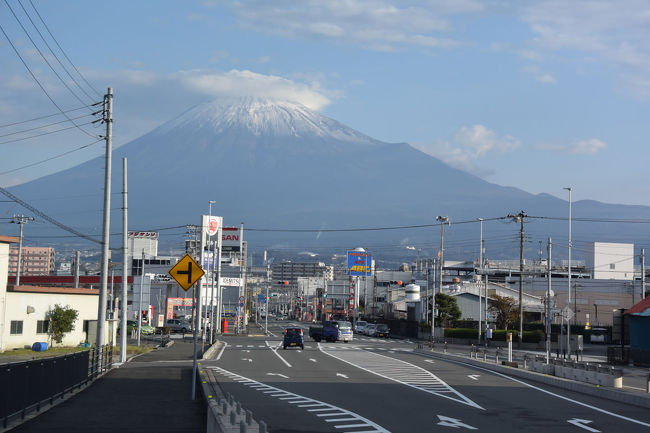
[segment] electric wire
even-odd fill
[[[86,91],[77,81],[68,70],[56,54],[52,49],[47,41],[39,29],[34,22],[31,16],[27,11],[24,6],[21,0],[17,0],[20,6],[34,28],[37,32],[48,49],[66,73],[78,88],[91,100],[91,101],[95,99],[89,94]]]
[[[52,33],[47,25],[36,7],[32,1],[33,0],[29,0],[32,7],[50,36],[56,44],[59,49],[66,59],[79,75],[82,79],[88,86],[91,89],[100,97],[103,95],[93,87],[84,76],[78,69],[68,56]]]
[[[78,151],[89,147],[99,142],[104,141],[103,139],[99,139],[93,142],[79,147],[68,151],[43,160],[26,165],[6,171],[0,173],[0,175],[4,175],[8,174],[28,168],[53,160]]]
[[[61,115],[61,113],[59,112],[48,115],[41,116],[36,118],[25,120],[2,125],[0,125],[0,128],[15,126],[21,124],[27,123],[52,117]],[[71,109],[64,111],[67,113],[81,110],[85,109],[89,107],[88,105],[84,105],[84,106]],[[102,102],[98,102],[89,106],[96,106],[102,104]]]
[[[32,135],[25,137],[7,140],[0,142],[0,145],[22,141],[34,138],[52,134],[80,127],[73,122],[73,126],[62,128],[55,130]],[[95,136],[88,134],[91,137],[95,139],[102,139],[101,137]],[[86,123],[82,123],[83,126],[92,124],[94,122],[88,122]]]
[[[67,120],[60,121],[35,127],[9,133],[0,135],[0,138],[8,137],[9,136],[21,134],[45,128],[67,122]],[[72,120],[77,120],[86,117],[91,116],[96,114],[94,113],[88,113],[77,117],[73,117]]]
[[[47,91],[23,58],[11,40],[0,23],[0,29],[12,48],[27,70],[32,77],[47,97],[52,103],[64,116],[70,120],[66,112],[59,105]],[[86,131],[71,121],[75,127],[87,135],[93,138],[97,138],[98,137]]]
[[[86,103],[78,95],[66,82],[59,74],[35,42],[31,35],[27,30],[11,6],[8,0],[4,0],[7,6],[11,12],[17,22],[34,47],[50,69],[55,75],[59,80],[77,100],[83,104]]]

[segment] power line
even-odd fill
[[[6,144],[21,141],[52,134],[76,128],[80,129],[84,132],[87,132],[80,128],[80,125],[89,125],[94,123],[94,121],[85,123],[78,125],[71,121],[74,125],[52,131],[42,133],[20,138],[0,142],[0,144]],[[96,140],[99,136],[94,136],[90,134],[87,134]]]
[[[9,136],[21,134],[56,125],[67,122],[67,120],[60,121],[31,128],[0,135],[0,138],[8,137]],[[86,114],[72,118],[72,120],[77,120],[86,117],[91,116],[97,113],[88,113]]]
[[[42,116],[32,119],[1,125],[0,124],[0,128],[8,127],[31,122],[48,118],[61,115],[61,113],[60,112],[52,114]],[[82,110],[88,108],[88,105],[84,105],[84,106],[64,111],[67,113]],[[101,101],[91,105],[92,106],[96,106],[101,104]]]
[[[81,73],[74,64],[68,56],[56,39],[43,19],[41,15],[31,0],[29,0],[32,7],[43,24],[48,33],[56,44],[60,51],[83,80],[96,94],[97,96],[102,97],[103,95],[92,86]]]
[[[40,161],[36,162],[20,167],[10,170],[4,172],[0,172],[0,175],[4,175],[18,171],[27,168],[31,167],[53,160],[64,156],[91,146],[99,142],[103,141],[103,139],[100,139],[93,142],[68,151]]]
[[[72,121],[66,113],[56,102],[49,93],[45,89],[43,85],[38,79],[34,73],[29,67],[5,31],[0,23],[0,29],[12,48],[27,70],[32,77],[44,93],[56,108],[78,129],[87,135],[91,136],[93,138],[97,138],[97,137],[86,131]]]
[[[54,57],[66,73],[79,89],[92,101],[94,98],[86,92],[86,90],[81,87],[77,81],[72,75],[54,52],[41,32],[34,22],[31,16],[27,11],[21,1],[22,0],[17,0],[20,6],[32,25],[39,35],[43,41],[50,52]],[[32,5],[33,8],[33,2]]]
[[[39,54],[51,70],[59,80],[77,100],[82,103],[85,103],[69,85],[63,79],[45,56],[23,24],[7,0],[5,0],[5,3],[9,9],[23,31]],[[22,3],[18,2],[21,6],[22,8]]]

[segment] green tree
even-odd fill
[[[438,317],[442,323],[442,327],[448,327],[450,322],[457,320],[461,317],[461,312],[459,308],[455,297],[440,293],[435,295],[435,300],[438,311]]]
[[[49,322],[49,326],[48,333],[53,344],[55,342],[61,344],[64,334],[74,330],[74,323],[78,316],[78,311],[68,306],[63,307],[56,303],[48,312],[47,315]]]
[[[518,304],[513,298],[498,296],[500,295],[494,295],[491,300],[490,311],[496,313],[496,321],[497,329],[503,329],[507,330],[509,326],[516,322],[518,319]]]

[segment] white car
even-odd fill
[[[357,321],[356,324],[354,332],[356,333],[363,334],[367,325],[367,322],[365,321]]]
[[[365,334],[369,336],[374,336],[375,330],[376,328],[376,324],[367,324],[365,328]]]

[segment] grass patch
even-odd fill
[[[37,352],[27,348],[19,349],[8,350],[0,353],[0,359],[3,357],[12,357],[16,356],[21,357],[38,358],[53,357],[81,351],[89,349],[79,346],[73,347],[60,347],[48,348],[48,350],[43,352]]]
[[[132,345],[127,345],[127,356],[130,355],[136,355],[144,353],[146,353],[153,350],[155,346],[140,345],[142,346]],[[120,347],[118,346],[113,347],[114,354],[119,354],[120,352]]]

